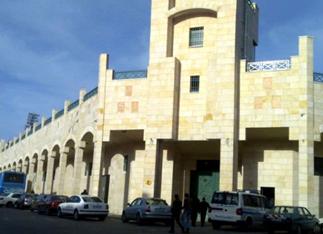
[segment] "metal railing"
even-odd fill
[[[28,136],[32,135],[33,131],[32,127],[28,132],[27,135]]]
[[[49,117],[49,118],[45,120],[44,125],[45,126],[52,122],[52,117]]]
[[[322,82],[323,84],[323,73],[319,73],[315,72],[313,75],[315,83],[316,82]]]
[[[79,106],[79,100],[77,100],[75,101],[68,106],[67,110],[70,111],[74,109]]]
[[[147,70],[139,70],[137,71],[128,71],[118,72],[114,72],[113,76],[113,80],[119,80],[130,79],[134,79],[147,78]]]
[[[87,93],[85,95],[83,99],[84,102],[88,100],[92,97],[96,95],[97,95],[98,91],[98,87],[97,87],[93,89]]]
[[[40,125],[42,124],[38,124],[35,129],[35,131],[36,131],[40,130],[42,126]]]
[[[288,70],[291,68],[291,64],[290,60],[277,60],[275,61],[269,61],[251,62],[247,63],[247,72],[268,71],[281,71]]]
[[[57,119],[64,115],[64,109],[63,109],[59,111],[55,114],[55,119]]]

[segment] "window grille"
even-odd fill
[[[199,83],[200,77],[198,76],[191,76],[190,79],[190,92],[199,92]]]
[[[203,46],[204,32],[204,27],[196,27],[194,28],[190,28],[189,42],[189,46],[192,47],[201,47]]]

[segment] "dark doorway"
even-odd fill
[[[198,197],[201,201],[204,196],[209,203],[211,200],[212,196],[214,192],[219,190],[219,161],[214,160],[204,161],[200,160],[202,161],[197,161],[197,170],[193,171],[191,171],[190,192],[191,196],[194,197]]]
[[[272,208],[275,204],[275,188],[273,187],[261,187],[261,194],[265,196],[267,198],[267,202],[266,207],[268,208]]]

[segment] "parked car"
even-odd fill
[[[60,204],[67,201],[68,197],[67,196],[59,195],[47,195],[45,196],[37,202],[37,210],[39,214],[46,213],[44,214],[50,215],[55,213],[56,215],[59,204]]]
[[[33,194],[30,194],[26,193],[20,196],[20,198],[18,198],[14,204],[14,207],[17,208],[22,209],[26,208],[30,208],[32,201],[33,197],[37,195]]]
[[[0,195],[0,206],[13,207],[13,206],[18,199],[19,199],[22,194],[18,193],[2,193],[4,194]]]
[[[321,228],[318,219],[308,211],[305,207],[285,206],[276,206],[271,212],[265,215],[264,222],[265,226],[269,233],[273,233],[276,231],[287,231],[291,233],[309,233],[307,232],[316,233],[321,233]]]
[[[263,225],[264,216],[268,210],[265,206],[266,202],[266,198],[262,195],[255,192],[249,191],[239,191],[237,192],[215,192],[212,199],[208,215],[214,229],[219,229],[223,225],[234,225],[244,229],[248,229],[252,226],[259,226]]]
[[[161,221],[167,223],[165,224],[169,224],[171,220],[172,215],[171,212],[171,207],[165,202],[167,201],[157,198],[137,198],[130,204],[128,204],[128,207],[123,210],[121,218],[123,222],[126,222],[130,220],[134,220],[139,224],[140,224],[144,221]]]
[[[32,198],[31,202],[30,209],[31,212],[38,211],[38,206],[40,202],[46,198],[46,196],[47,196],[49,195],[40,194],[42,195],[37,195],[33,197]]]
[[[60,204],[58,208],[58,212],[57,213],[58,217],[62,217],[65,215],[72,215],[75,220],[79,220],[82,217],[95,217],[100,218],[98,219],[102,221],[105,220],[108,215],[109,209],[108,205],[105,203],[99,198],[94,196],[84,195],[74,195],[76,196],[72,196],[65,202]]]

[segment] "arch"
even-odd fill
[[[75,145],[76,140],[76,137],[72,135],[70,135],[64,143],[63,146],[68,146],[66,145],[72,141],[73,141]]]
[[[93,142],[94,140],[94,134],[91,132],[87,132],[83,134],[81,139],[79,140],[82,141],[88,141],[89,143],[89,141]]]
[[[92,134],[93,136],[93,140],[95,135],[94,132],[95,134],[95,129],[92,127],[86,127],[82,132],[80,135],[81,136],[79,140],[82,141],[83,141],[84,136],[88,134]]]
[[[7,167],[5,166],[4,165],[3,170],[6,171]]]
[[[15,162],[14,161],[12,166],[14,171],[18,170],[17,169],[17,163]]]
[[[8,167],[9,172],[11,169],[11,164],[9,162]]]
[[[174,29],[175,25],[186,20],[198,17],[204,17],[217,18],[217,11],[207,6],[203,7],[203,6],[199,7],[187,6],[189,7],[181,8],[174,8],[169,12],[168,17],[168,25],[167,46],[166,55],[167,57],[171,57],[173,56],[174,44]]]

